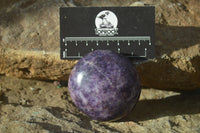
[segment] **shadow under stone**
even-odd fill
[[[200,113],[200,91],[198,90],[199,91],[188,92],[182,93],[179,95],[169,97],[162,99],[143,100],[139,101],[134,109],[126,116],[117,122],[135,121],[134,122],[149,120],[158,118],[166,116],[172,116],[190,114],[195,114]]]
[[[68,122],[72,122],[78,124],[81,128],[89,130],[96,133],[100,132],[93,128],[92,124],[91,124],[93,120],[87,116],[81,113],[75,114],[77,113],[72,113],[64,110],[64,109],[57,107],[49,107],[47,108],[46,109],[46,110],[56,117],[56,118],[68,121]],[[66,119],[63,113],[64,112],[65,114],[70,113],[72,115],[73,115],[78,118],[80,118],[81,121],[78,121],[78,122]],[[97,123],[98,125],[106,130],[110,131],[119,132],[119,131],[113,128],[109,127],[106,125],[100,122],[96,121],[96,125]],[[59,127],[55,126],[57,127],[53,127],[55,128],[57,132],[60,131]],[[43,125],[45,130],[46,125],[48,128],[48,123],[47,125],[43,124],[42,125]],[[71,129],[75,132],[79,132],[79,131],[75,129]],[[54,129],[50,130],[48,131],[54,131]],[[60,133],[64,133],[66,132],[62,132]],[[39,124],[41,125],[41,123]]]
[[[37,124],[43,128],[44,129],[54,133],[69,133],[66,131],[62,131],[60,126],[51,124],[49,123],[35,122],[26,121],[29,123],[32,123]]]

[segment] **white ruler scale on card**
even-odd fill
[[[116,42],[111,45],[116,45],[112,47],[116,47],[117,53],[121,54],[121,47],[118,46],[123,45],[123,47],[126,45],[131,48],[133,49],[142,46],[143,50],[143,55],[139,56],[136,56],[134,52],[135,51],[130,51],[130,52],[125,54],[127,54],[127,57],[147,57],[148,48],[145,46],[143,45],[151,45],[151,40],[150,36],[134,36],[124,37],[120,36],[122,37],[67,37],[63,38],[63,44],[65,48],[65,49],[63,52],[63,58],[80,58],[83,56],[80,51],[83,50],[77,45],[82,45],[82,47],[84,47],[88,48],[88,51],[93,51],[97,49],[106,49],[106,47],[102,48],[99,42],[103,42],[107,44],[106,45],[110,47],[111,43],[109,42]],[[72,45],[71,41],[72,43],[73,41],[74,48],[76,47],[77,50],[75,51],[78,53],[72,53],[74,54],[73,56],[69,55],[68,54],[68,50],[70,50],[70,48],[68,48],[68,44]],[[96,47],[89,46],[89,45],[91,42],[95,42],[96,43]],[[126,41],[126,44],[120,44],[120,42],[123,42]],[[142,43],[145,41],[147,41],[147,43],[145,44]],[[137,42],[135,43],[133,45],[133,42]]]

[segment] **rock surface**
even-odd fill
[[[28,78],[42,80],[67,80],[72,69],[76,62],[77,61],[60,60],[60,58],[59,53],[49,52],[32,51],[18,50],[14,50],[2,49],[0,52],[0,63],[1,61],[0,68],[0,74],[6,74],[6,76],[13,76],[21,78]]]
[[[3,92],[1,86],[0,88],[0,100],[1,100],[3,96]]]
[[[120,120],[115,122],[100,122],[92,120],[78,110],[73,104],[66,87],[62,87],[68,83],[63,82],[61,88],[57,88],[52,82],[44,82],[40,81],[19,79],[0,76],[0,85],[4,94],[0,102],[0,132],[5,133],[19,133],[24,132],[33,133],[37,132],[41,133],[58,133],[81,132],[87,133],[98,132],[125,133],[141,133],[139,132],[148,133],[173,132],[186,133],[184,132],[195,133],[199,133],[200,131],[200,91],[188,93],[180,93],[169,91],[164,91],[152,89],[142,89],[142,91],[140,99],[134,110],[130,112],[127,116]]]
[[[15,76],[25,78],[45,79],[50,80],[56,79],[59,80],[66,80],[68,77],[71,69],[76,62],[68,61],[59,61],[59,7],[66,6],[78,6],[82,5],[87,6],[131,6],[136,5],[133,0],[129,0],[125,2],[118,0],[112,0],[108,2],[99,0],[86,0],[82,1],[78,0],[71,1],[63,0],[52,1],[20,0],[11,0],[7,1],[3,0],[0,6],[0,47],[1,51],[0,62],[0,73],[10,76]],[[156,9],[156,59],[137,66],[137,67],[143,86],[169,90],[192,90],[200,88],[200,18],[200,4],[199,0],[183,0],[169,1],[147,0],[140,0],[146,5],[155,5]],[[51,53],[42,55],[42,53],[46,53],[46,51]],[[41,59],[37,54],[41,55]],[[34,67],[36,64],[38,68]],[[13,51],[10,54],[9,51]]]

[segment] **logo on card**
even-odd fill
[[[118,20],[116,16],[113,12],[108,10],[103,10],[105,11],[102,11],[99,13],[98,14],[96,17],[95,22],[96,27],[95,32],[96,35],[103,36],[113,36],[118,34],[118,30],[117,26],[118,24]]]

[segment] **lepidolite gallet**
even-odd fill
[[[96,120],[103,121],[107,121],[120,119],[133,109],[137,102],[139,98],[141,90],[139,78],[135,68],[133,64],[129,60],[129,59],[121,55],[116,53],[109,50],[97,50],[87,54],[84,58],[80,59],[71,72],[69,79],[68,86],[71,97],[74,103],[79,109],[90,117]]]

